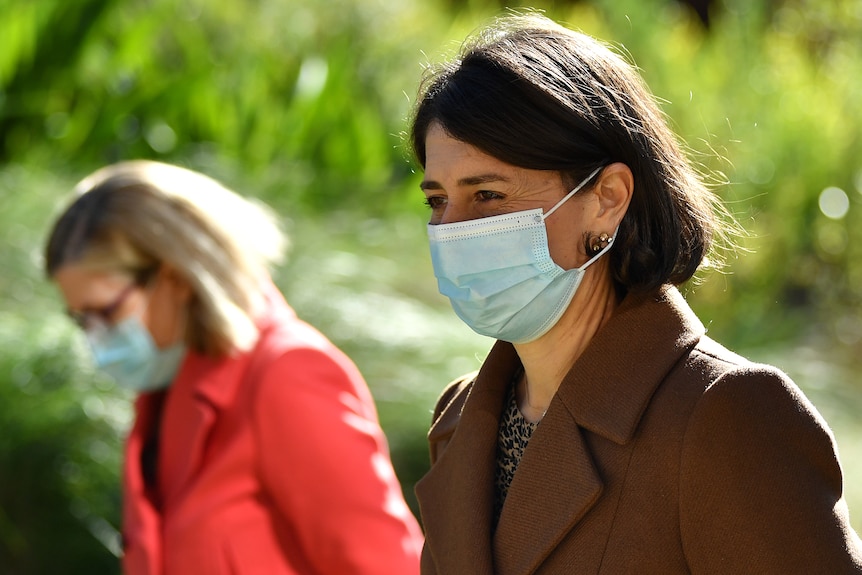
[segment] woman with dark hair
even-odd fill
[[[601,573],[605,574],[862,573],[862,544],[850,525],[834,439],[825,422],[795,384],[775,367],[752,363],[712,341],[677,289],[707,262],[714,241],[732,229],[718,202],[686,158],[645,85],[631,65],[600,42],[535,15],[503,17],[468,41],[457,59],[429,73],[422,85],[410,132],[414,151],[425,172],[422,185],[431,214],[428,230],[433,264],[439,287],[461,319],[478,333],[498,339],[478,372],[453,381],[439,399],[429,435],[432,467],[416,488],[426,534],[421,570],[425,574]]]

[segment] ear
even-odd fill
[[[612,234],[622,220],[630,204],[634,188],[634,182],[633,175],[629,167],[625,164],[618,162],[609,165],[602,170],[596,183],[591,191],[597,199],[598,210],[595,214],[595,231]]]

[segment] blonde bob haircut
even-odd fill
[[[73,264],[99,271],[127,273],[143,286],[164,265],[169,266],[188,282],[192,290],[186,339],[189,348],[208,355],[222,356],[250,349],[259,337],[255,319],[263,308],[270,265],[279,262],[288,243],[274,215],[264,206],[245,199],[209,177],[188,169],[153,161],[125,161],[102,168],[81,181],[74,190],[75,198],[56,221],[48,239],[45,255],[46,273],[51,279],[63,265]]]

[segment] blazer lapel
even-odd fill
[[[185,358],[177,377],[168,394],[163,415],[158,472],[160,495],[167,506],[178,497],[200,469],[204,461],[209,438],[222,413],[234,404],[239,389],[244,382],[251,362],[262,353],[260,343],[285,320],[295,318],[294,312],[287,304],[281,294],[270,281],[261,287],[265,297],[264,306],[256,321],[260,338],[255,348],[247,353],[225,357],[212,357],[189,352]]]
[[[194,477],[201,466],[205,456],[208,439],[221,411],[231,403],[242,380],[247,357],[219,359],[189,353],[166,401],[163,416],[158,469],[160,492],[165,505],[169,507]]]
[[[146,440],[156,424],[162,398],[157,394],[141,394],[135,401],[135,422],[126,443],[123,488],[123,564],[125,570],[146,574],[156,574],[160,571],[162,550],[161,541],[161,517],[152,493],[145,483],[142,465],[142,454]]]
[[[496,465],[496,446],[499,422],[505,396],[505,390],[518,363],[517,357],[510,345],[498,343],[492,350],[468,393],[467,403],[453,400],[428,433],[432,442],[435,435],[447,433],[440,426],[457,424],[448,444],[428,473],[416,485],[415,490],[427,534],[426,545],[432,556],[438,573],[469,573],[473,575],[491,575],[495,573],[491,545],[491,529],[494,501],[494,477]],[[459,418],[457,413],[447,413],[452,409],[460,409],[464,405]]]

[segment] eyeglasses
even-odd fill
[[[91,309],[83,312],[79,311],[67,310],[67,314],[79,327],[85,331],[89,331],[99,328],[107,328],[112,324],[111,319],[115,313],[122,305],[135,288],[140,286],[138,282],[132,282],[120,292],[113,302],[103,307],[96,309]]]

